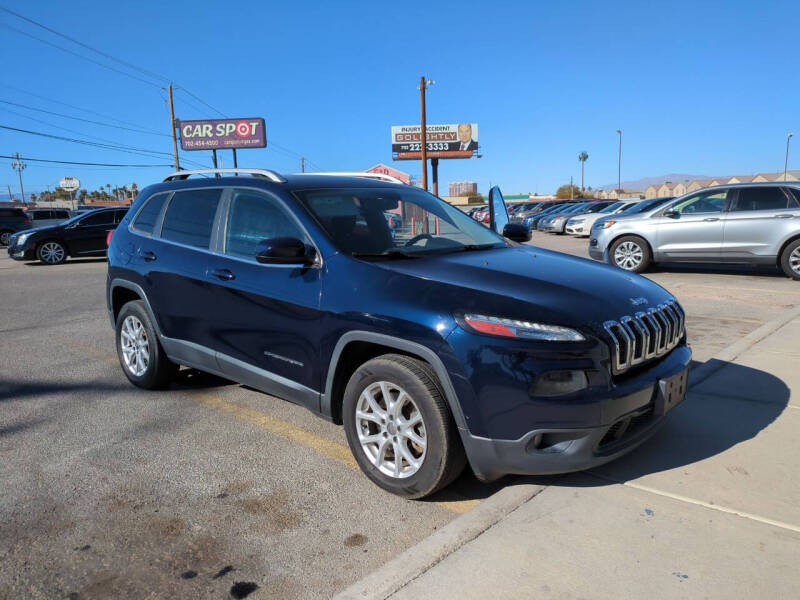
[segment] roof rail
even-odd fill
[[[403,181],[396,177],[387,174],[366,172],[311,172],[307,173],[300,173],[296,175],[312,175],[333,176],[337,176],[360,177],[380,180],[388,182],[406,185]]]
[[[219,175],[224,173],[243,174],[248,174],[254,177],[262,177],[278,183],[285,183],[286,181],[281,175],[274,171],[266,169],[236,168],[218,168],[216,169],[182,170],[172,173],[163,180],[165,182],[177,180],[183,180],[195,175]]]

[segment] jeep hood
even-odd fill
[[[597,331],[604,321],[635,313],[675,298],[660,286],[641,276],[607,265],[557,252],[524,245],[500,249],[454,253],[417,259],[372,263],[388,270],[428,281],[431,286],[441,286],[436,292],[455,310],[471,311],[498,316],[523,319],[549,319],[553,324],[590,325]]]

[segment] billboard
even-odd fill
[[[472,158],[478,148],[478,123],[461,123],[459,124],[430,124],[426,125],[427,157],[432,158]],[[391,126],[392,142],[392,152],[394,160],[421,159],[421,128],[418,124],[408,126]]]
[[[179,127],[181,148],[186,151],[223,149],[260,148],[266,147],[266,139],[265,122],[263,118],[237,118],[233,119],[216,119],[179,121]]]

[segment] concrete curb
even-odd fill
[[[443,559],[480,535],[523,504],[544,490],[546,486],[520,483],[507,486],[485,500],[468,512],[458,517],[442,528],[340,593],[333,598],[337,600],[384,600],[433,567]]]
[[[689,389],[695,387],[727,364],[795,318],[800,317],[800,305],[787,310],[775,319],[767,322],[738,341],[725,348],[709,360],[690,371],[689,382]]]

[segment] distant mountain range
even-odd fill
[[[682,173],[670,173],[664,175],[641,178],[642,179],[621,182],[623,189],[639,190],[643,191],[651,185],[658,185],[662,184],[666,181],[674,183],[684,182],[686,180],[705,179],[709,179],[716,176],[686,174]],[[617,188],[617,182],[611,184],[603,185],[599,189],[604,190]]]

